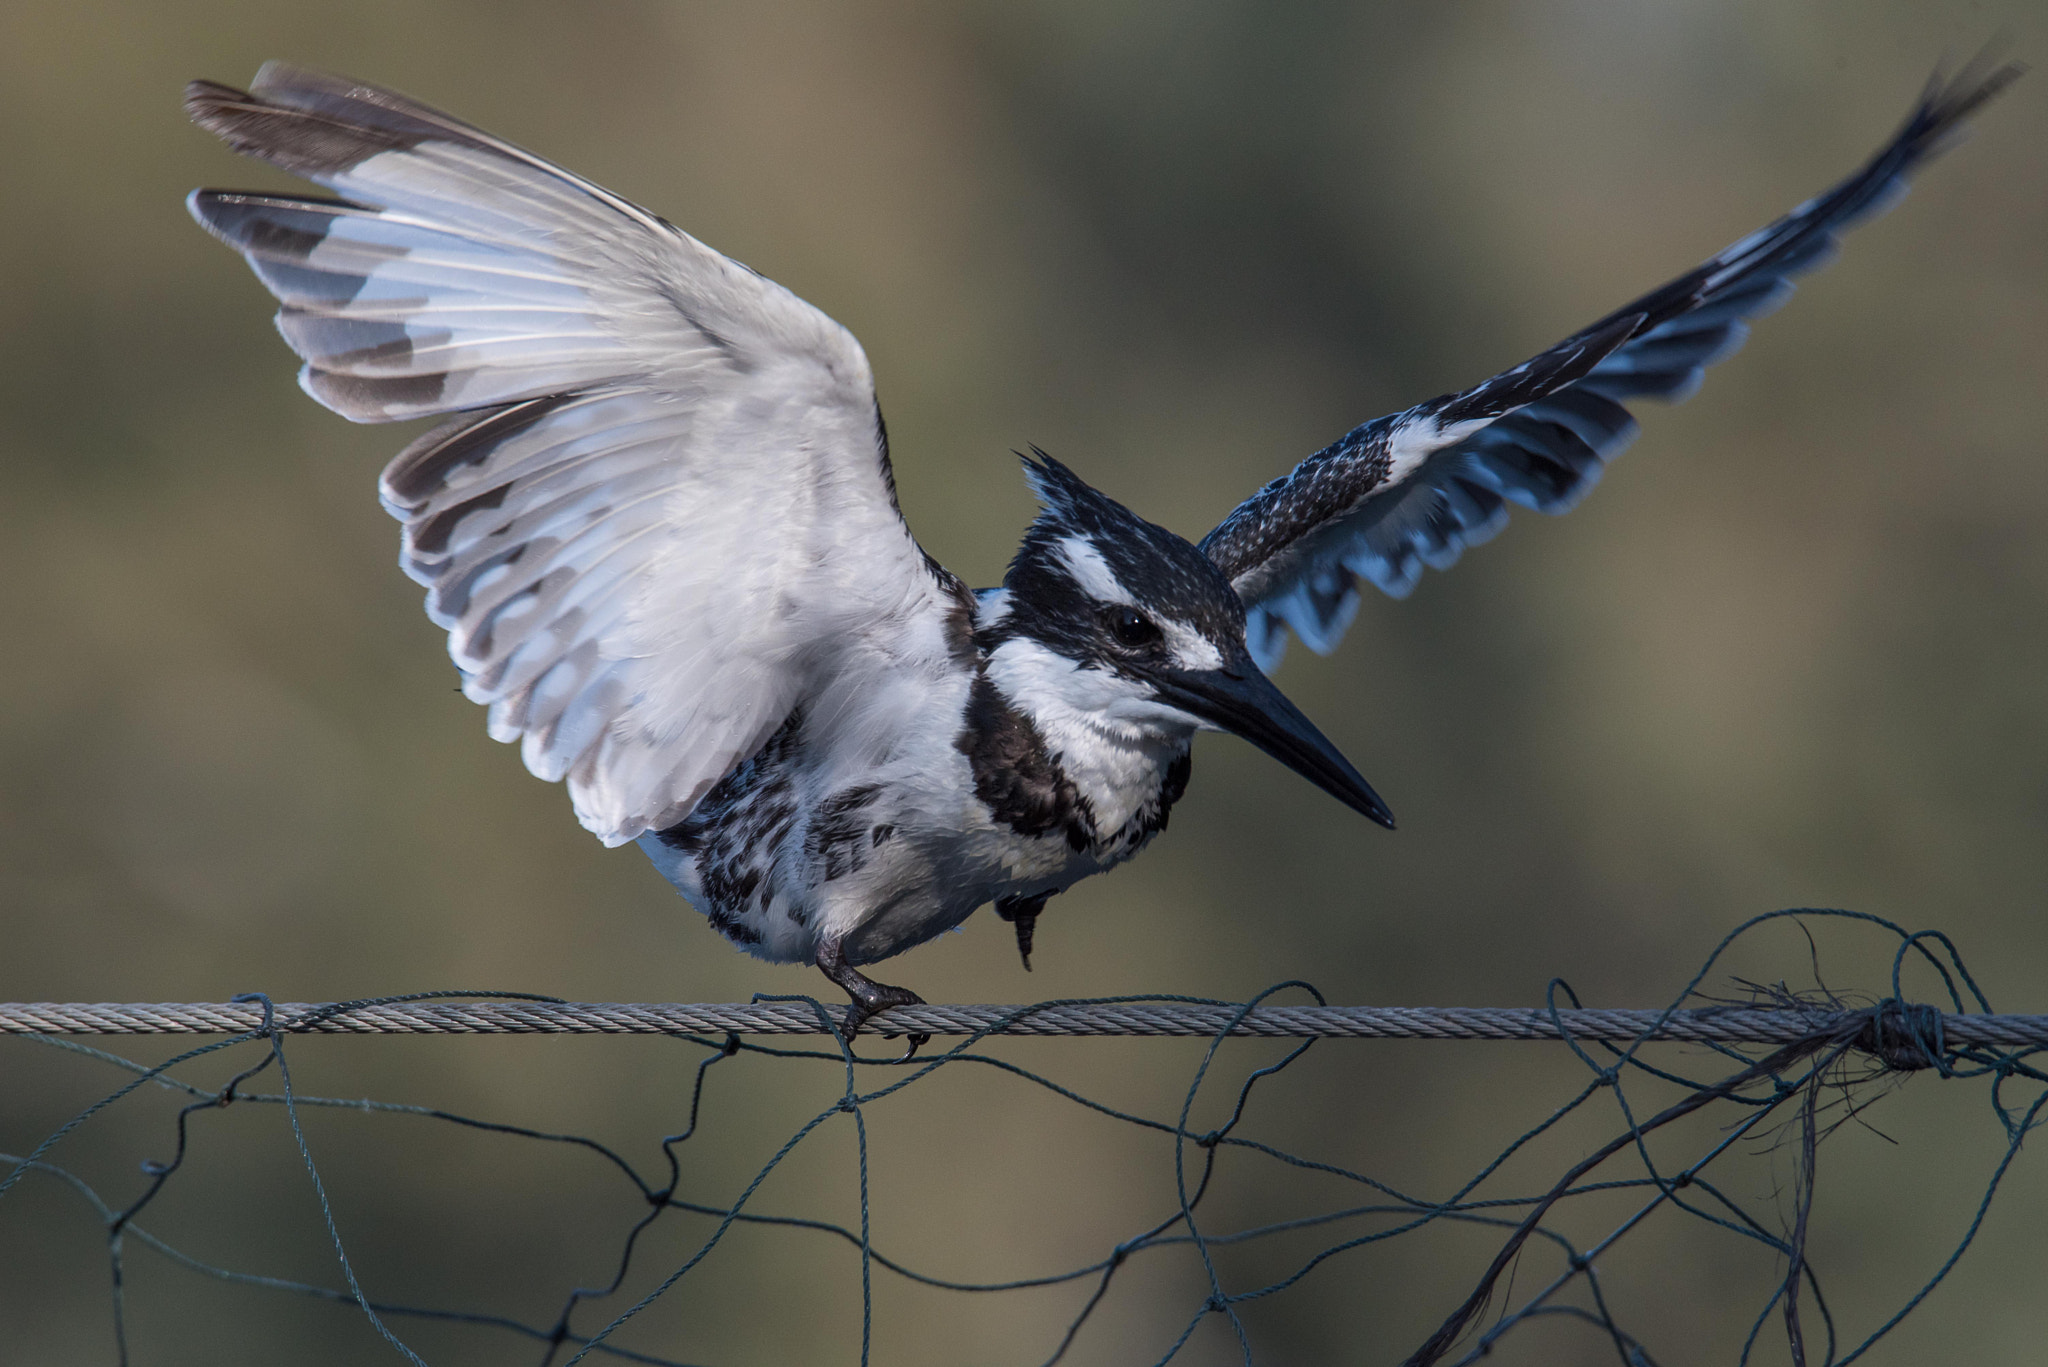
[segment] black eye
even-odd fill
[[[1106,617],[1110,632],[1120,644],[1127,648],[1136,649],[1155,644],[1161,640],[1162,634],[1158,626],[1140,611],[1130,607],[1119,607],[1108,610]]]

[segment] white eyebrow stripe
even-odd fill
[[[1136,606],[1138,600],[1123,586],[1099,552],[1089,541],[1079,536],[1069,536],[1058,542],[1058,548],[1074,580],[1083,591],[1098,601]]]
[[[1058,549],[1076,583],[1090,597],[1101,602],[1141,606],[1108,565],[1096,547],[1083,537],[1069,536],[1058,542]],[[1220,668],[1223,662],[1221,651],[1196,628],[1154,611],[1145,613],[1158,625],[1170,652],[1181,668],[1203,670]]]
[[[1184,623],[1162,616],[1154,616],[1170,651],[1181,668],[1193,670],[1214,670],[1222,667],[1223,659],[1221,652],[1205,635]]]

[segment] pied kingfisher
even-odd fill
[[[188,114],[231,146],[334,190],[341,199],[198,190],[188,202],[199,223],[240,252],[283,305],[276,318],[311,397],[355,422],[445,416],[383,471],[382,503],[403,524],[402,557],[495,739],[518,742],[533,774],[566,783],[580,821],[609,847],[631,842],[732,942],[769,961],[814,963],[851,996],[847,1036],[876,1011],[922,999],[857,971],[949,929],[989,902],[1014,928],[1025,965],[1046,899],[1147,846],[1185,791],[1196,730],[1233,731],[1382,826],[1393,817],[1357,771],[1268,680],[1290,629],[1315,651],[1332,650],[1357,607],[1360,578],[1397,597],[1503,527],[1509,501],[1552,514],[1573,506],[1637,430],[1624,400],[1684,397],[1791,288],[1788,278],[1829,258],[1839,230],[1881,209],[1958,125],[2020,72],[1982,61],[1929,86],[1898,133],[1843,183],[1525,363],[1465,390],[1365,423],[1255,493],[1197,544],[1142,519],[1040,452],[1025,471],[1043,506],[998,588],[974,592],[923,552],[900,514],[870,365],[852,334],[803,300],[628,201],[472,126],[380,88],[271,62],[245,91],[202,80],[187,88]]]

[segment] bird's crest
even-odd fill
[[[1035,447],[1024,460],[1026,477],[1042,505],[1004,579],[1011,592],[1016,627],[1029,631],[1034,607],[1055,620],[1040,628],[1049,639],[1059,633],[1057,628],[1094,611],[1087,604],[1137,603],[1194,626],[1218,642],[1241,638],[1244,614],[1233,590],[1207,558],[1184,538],[1143,518],[1091,486],[1061,462]]]
[[[1058,537],[1078,534],[1092,538],[1111,535],[1140,536],[1151,525],[1119,503],[1087,484],[1073,470],[1034,445],[1029,456],[1022,457],[1026,480],[1041,506],[1030,532]]]

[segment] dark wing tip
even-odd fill
[[[1923,112],[1933,126],[1931,130],[1935,135],[1970,116],[2026,73],[2030,68],[2022,61],[1998,61],[1998,55],[2008,44],[2008,40],[2000,37],[1989,44],[1959,70],[1951,80],[1938,70],[1931,79],[1922,103]]]
[[[273,61],[262,68],[250,92],[206,79],[188,83],[183,108],[194,123],[224,140],[235,151],[262,159],[313,180],[342,174],[381,152],[411,148],[431,137],[459,137],[457,125],[387,91]]]
[[[1936,68],[1921,98],[1893,143],[1906,149],[1914,160],[1940,155],[1964,136],[1963,125],[1979,110],[2030,70],[2022,61],[2000,61],[1998,55],[2008,43],[2002,37],[1991,42],[1951,76],[1944,69]]]
[[[195,79],[186,84],[183,97],[183,108],[189,119],[202,128],[224,138],[230,138],[243,113],[261,106],[249,92],[211,80]]]

